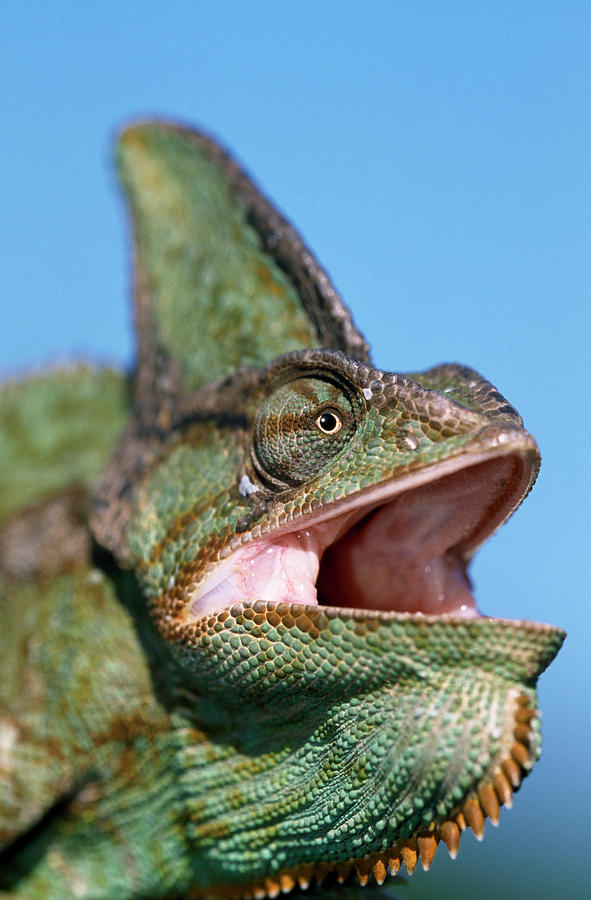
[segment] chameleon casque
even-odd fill
[[[466,569],[475,550],[517,509],[539,471],[539,452],[516,410],[476,371],[451,363],[409,376],[380,371],[327,276],[287,222],[215,142],[186,128],[157,122],[133,125],[119,139],[119,164],[135,227],[137,367],[130,380],[108,369],[74,365],[5,384],[0,394],[1,470],[0,570],[2,587],[0,761],[0,894],[17,898],[261,898],[331,878],[383,881],[389,872],[429,865],[441,840],[455,857],[464,827],[481,837],[487,816],[494,824],[541,752],[535,683],[562,643],[564,632],[547,625],[489,618],[478,613]]]

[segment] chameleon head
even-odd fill
[[[480,544],[508,518],[532,486],[540,462],[537,448],[517,413],[491,385],[471,370],[445,365],[411,377],[382,372],[337,352],[308,350],[287,354],[262,369],[245,370],[195,399],[161,441],[153,440],[123,533],[127,557],[139,573],[161,635],[172,645],[185,682],[184,714],[199,725],[200,741],[189,731],[180,750],[191,812],[185,830],[197,849],[197,881],[210,896],[268,896],[333,872],[343,881],[354,868],[362,884],[372,875],[380,882],[403,863],[411,873],[420,858],[427,869],[441,839],[454,857],[466,824],[481,838],[486,816],[494,823],[541,751],[534,682],[559,649],[563,633],[549,626],[487,618],[478,612],[467,574],[469,560]]]

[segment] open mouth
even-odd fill
[[[329,606],[350,609],[435,616],[474,617],[479,614],[467,572],[468,563],[478,547],[511,515],[531,486],[537,470],[536,458],[528,449],[502,453],[496,450],[444,461],[418,473],[382,483],[333,503],[328,511],[307,514],[305,528],[280,528],[268,535],[247,542],[219,564],[193,592],[186,614],[192,620],[253,600]]]
[[[380,885],[404,865],[410,876],[420,862],[426,871],[443,842],[453,859],[468,826],[480,841],[487,820],[499,824],[500,808],[511,806],[513,795],[540,755],[539,719],[537,714],[534,680],[557,651],[563,636],[551,627],[480,616],[466,570],[476,550],[513,512],[528,492],[539,469],[536,443],[524,432],[482,431],[473,445],[454,456],[397,477],[387,473],[377,482],[267,532],[247,538],[214,566],[194,588],[186,605],[190,638],[208,650],[216,637],[232,684],[265,686],[275,716],[278,708],[291,708],[287,698],[314,683],[314,696],[325,687],[339,728],[329,728],[332,754],[337,734],[344,735],[338,771],[356,778],[358,757],[363,759],[363,797],[372,797],[372,804],[362,803],[353,791],[345,811],[333,806],[332,788],[321,795],[334,820],[346,834],[348,828],[359,842],[328,848],[318,862],[301,861],[246,883],[209,889],[209,895],[231,900],[264,900],[329,878],[344,883],[356,875],[361,886],[372,878]],[[371,707],[380,692],[367,691],[367,684],[379,684],[384,703],[364,719],[360,704],[343,701],[350,711],[342,718],[343,697],[349,698],[349,677],[357,698],[366,696]],[[358,716],[364,738],[359,745],[348,740]],[[282,650],[288,648],[285,660],[300,659],[297,677],[290,662],[285,664]],[[408,773],[392,775],[408,759]],[[419,795],[421,807],[408,798]],[[456,665],[456,653],[467,665]]]

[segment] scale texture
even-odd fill
[[[408,376],[374,369],[368,348],[327,276],[288,223],[216,142],[187,128],[156,122],[134,126],[120,136],[118,162],[134,225],[137,365],[129,379],[110,370],[81,366],[57,369],[6,384],[0,389],[0,896],[22,900],[270,897],[326,880],[382,883],[389,873],[430,865],[440,841],[454,857],[466,826],[482,837],[486,817],[495,823],[541,752],[535,682],[559,650],[565,634],[553,626],[487,618],[472,610],[466,567],[475,550],[518,506],[537,476],[540,453],[517,412],[488,381],[466,366],[446,364]]]

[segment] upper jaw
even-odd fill
[[[399,477],[387,478],[245,543],[216,565],[188,595],[184,618],[191,622],[241,603],[259,601],[331,606],[349,610],[375,610],[382,614],[411,613],[428,616],[471,617],[479,616],[466,571],[469,560],[479,546],[509,517],[533,485],[539,465],[539,454],[534,439],[522,429],[499,424],[486,426],[456,455]]]

